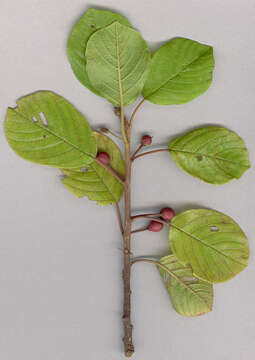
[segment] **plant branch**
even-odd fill
[[[122,141],[123,141],[123,138],[120,136],[116,134],[112,131],[106,128],[100,128],[100,130],[99,128],[100,132],[112,135],[114,137]]]
[[[138,232],[147,230],[147,228],[131,231],[131,223],[134,218],[144,218],[157,221],[165,225],[169,225],[169,223],[163,220],[157,218],[153,218],[152,215],[159,216],[159,214],[143,215],[138,215],[134,217],[131,217],[131,167],[132,161],[142,146],[139,147],[131,158],[130,151],[131,132],[134,118],[136,113],[145,100],[143,99],[137,106],[134,111],[129,122],[127,120],[124,115],[124,108],[122,100],[119,108],[114,108],[115,114],[119,117],[121,124],[121,130],[125,148],[125,153],[126,175],[124,185],[125,216],[124,227],[122,235],[123,237],[123,243],[124,263],[122,275],[123,279],[124,291],[123,314],[122,318],[124,330],[124,338],[123,336],[124,349],[126,357],[131,357],[134,352],[134,347],[132,339],[132,331],[133,327],[131,321],[131,254],[131,234]],[[121,95],[122,93],[121,83],[119,79]],[[116,206],[118,216],[120,216],[119,210]]]
[[[123,107],[114,107],[114,112],[115,114],[119,119],[121,123],[122,140],[126,143],[125,138],[127,141],[127,134],[129,133],[129,129],[128,122],[125,116],[124,117],[124,112],[122,108]]]
[[[124,115],[124,110],[122,88],[120,72],[120,60],[118,54],[118,72],[120,92],[120,108],[115,108],[115,114],[120,118],[122,135],[125,147],[125,156],[126,172],[124,193],[125,197],[125,220],[123,236],[124,260],[123,273],[124,295],[123,312],[122,321],[123,319],[124,335],[123,340],[125,353],[126,357],[131,357],[134,352],[134,347],[132,339],[132,331],[133,327],[131,321],[131,283],[130,285],[131,277],[131,256],[130,258],[131,250],[131,203],[131,166],[132,162],[130,154],[130,150],[131,132],[133,120],[136,113],[145,100],[142,100],[138,105],[134,111],[129,122],[127,120]],[[118,47],[118,39],[117,41],[117,49]]]
[[[121,121],[121,129],[125,147],[125,153],[126,175],[124,186],[125,215],[123,238],[124,259],[123,272],[122,274],[123,278],[124,292],[123,313],[122,317],[124,332],[123,342],[124,346],[124,350],[126,357],[131,357],[134,352],[134,347],[132,339],[132,331],[133,327],[131,321],[131,286],[130,282],[131,278],[131,212],[131,191],[130,187],[131,183],[131,170],[130,147],[130,133],[128,123],[124,115],[124,110],[122,105],[121,105],[119,117]],[[116,115],[116,108],[115,113]]]
[[[171,276],[174,278],[181,284],[185,287],[188,288],[187,284],[181,279],[172,271],[168,269],[168,267],[160,263],[160,261],[152,260],[153,259],[140,258],[136,258],[132,260],[132,265],[136,263],[141,262],[151,263],[159,267],[169,274]]]
[[[157,265],[159,264],[163,266],[159,261],[150,259],[142,258],[136,258],[132,260],[132,265],[139,262],[144,262],[151,263]]]
[[[136,107],[133,112],[130,119],[129,128],[132,129],[133,124],[135,116],[137,112],[142,105],[145,101],[145,99],[142,99]]]
[[[150,215],[138,215],[134,217],[130,220],[134,220],[138,218],[142,218],[156,221],[168,226],[171,226],[170,222],[168,222],[165,220],[164,220],[157,218],[153,217]]]
[[[162,148],[164,149],[159,149],[146,152],[136,155],[133,159],[134,160],[140,157],[152,154],[159,152],[165,152],[170,150],[167,148]]]
[[[132,216],[131,215],[131,219],[132,221],[136,219],[136,218],[147,217],[159,217],[163,215],[160,213],[152,213],[150,214],[140,214]]]
[[[165,271],[170,275],[174,277],[175,278],[176,278],[178,277],[174,275],[172,271],[169,270],[166,266],[162,264],[158,261],[150,259],[142,258],[136,258],[132,260],[132,265],[136,263],[141,262],[150,263],[155,265],[161,268]]]
[[[131,157],[131,161],[133,161],[134,160],[137,153],[142,149],[144,145],[142,144],[138,146],[138,147]]]
[[[144,228],[131,231],[131,235],[132,234],[145,231],[148,230],[148,227],[146,227]]]
[[[132,265],[136,263],[141,262],[151,263],[161,268],[165,271],[171,276],[175,278],[179,283],[180,281],[180,279],[170,270],[164,265],[162,264],[158,261],[150,259],[142,258],[136,258],[132,260]]]
[[[117,214],[118,221],[121,233],[122,235],[124,232],[124,231],[121,215],[119,205],[119,203],[115,203],[115,206]]]
[[[126,130],[127,128],[126,123],[127,125],[127,121],[125,117],[124,118],[123,107],[121,110],[121,122],[122,134],[124,141],[125,144],[127,145],[129,142],[128,135]]]

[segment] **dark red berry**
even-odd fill
[[[149,135],[143,135],[141,139],[141,143],[144,147],[145,146],[151,145],[152,141],[152,137]]]
[[[162,227],[163,229],[163,224],[159,222],[152,220],[149,225],[148,228],[148,230],[153,232],[157,232],[161,231]]]
[[[101,163],[106,165],[109,164],[110,160],[110,157],[108,153],[104,152],[101,152],[97,154],[97,158]]]
[[[168,207],[161,209],[160,213],[163,219],[164,218],[166,220],[172,220],[172,219],[175,215],[175,213],[173,209],[171,208],[166,208]]]

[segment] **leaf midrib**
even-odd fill
[[[116,44],[116,48],[117,64],[118,78],[120,97],[120,102],[121,112],[123,112],[123,92],[122,85],[120,63],[119,43],[119,38],[118,27],[117,29],[118,24],[119,23],[115,22],[115,30]]]
[[[171,222],[171,226],[177,230],[184,233],[186,235],[201,243],[203,245],[213,250],[223,256],[227,258],[228,258],[234,262],[238,263],[238,264],[243,266],[247,264],[245,264],[243,263],[238,261],[237,259],[233,258],[232,257],[228,255],[216,248],[209,244],[205,243],[205,242],[194,235],[188,232],[183,229],[180,228],[172,223]]]
[[[185,153],[196,156],[202,156],[216,160],[224,161],[232,163],[236,165],[239,165],[243,167],[248,167],[249,169],[249,164],[245,164],[231,160],[215,156],[201,153],[191,151],[183,150],[172,148],[168,147],[169,151],[171,151]],[[245,150],[247,149],[243,148],[241,149]]]

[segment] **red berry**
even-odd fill
[[[107,165],[107,163],[108,165],[110,161],[110,157],[108,153],[104,152],[99,152],[101,153],[98,153],[96,158],[103,164]]]
[[[143,135],[141,139],[141,143],[144,147],[145,146],[151,145],[152,141],[152,137],[149,135]]]
[[[149,225],[148,228],[148,230],[153,232],[157,232],[161,231],[162,227],[163,229],[163,224],[159,222],[152,220]]]
[[[168,207],[161,209],[160,213],[163,219],[164,218],[166,220],[172,220],[172,219],[175,215],[175,213],[173,209],[171,208],[166,208]]]

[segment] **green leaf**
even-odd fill
[[[93,92],[99,95],[98,91],[92,86],[89,80],[86,69],[85,51],[89,37],[96,31],[105,27],[116,21],[125,25],[131,26],[128,20],[123,16],[119,14],[106,10],[101,10],[90,8],[81,18],[75,25],[73,28],[69,38],[67,47],[68,53],[68,57],[73,71],[78,80],[86,87]]]
[[[204,314],[212,310],[213,300],[213,286],[208,282],[195,278],[190,267],[182,265],[175,257],[174,255],[169,255],[160,259],[160,264],[164,265],[161,267],[157,266],[172,301],[175,310],[180,314],[184,316],[196,316]]]
[[[169,237],[171,249],[179,261],[184,265],[188,265],[192,267],[194,275],[204,280],[215,283],[223,282],[232,278],[244,269],[248,265],[249,251],[249,247],[247,238],[237,223],[229,217],[221,213],[214,210],[200,209],[186,211],[174,217],[171,223]]]
[[[168,146],[173,159],[179,167],[191,175],[209,183],[216,184],[223,184],[235,179],[239,179],[250,166],[248,153],[244,141],[234,132],[222,127],[211,126],[209,127],[203,127],[187,133],[183,137],[178,137],[171,141]]]
[[[17,101],[17,107],[8,109],[5,124],[5,134],[9,144],[16,153],[23,158],[30,161],[41,164],[61,168],[75,168],[90,164],[95,156],[97,151],[96,142],[91,129],[87,121],[75,107],[62,97],[50,91],[40,91],[23,97]]]
[[[87,44],[86,53],[87,67],[86,67],[89,79],[96,90],[111,103],[116,106],[121,106],[128,105],[134,102],[142,91],[147,75],[150,63],[150,52],[146,43],[140,34],[133,29],[116,22],[109,26],[94,33],[90,38]]]
[[[212,73],[214,66],[213,48],[195,41],[183,38],[175,38],[159,48],[153,55],[151,69],[144,87],[143,92],[143,97],[153,103],[162,105],[181,104],[188,102],[205,92],[209,87],[212,81]]]
[[[88,167],[85,172],[76,171],[72,171],[68,169],[64,169],[63,172],[66,175],[62,181],[65,186],[78,197],[82,197],[86,196],[91,200],[97,201],[98,204],[103,205],[109,205],[118,202],[122,196],[124,188],[122,184],[111,174],[103,167],[99,163],[93,162]],[[121,152],[116,144],[108,137],[98,132],[94,132],[99,152],[107,152],[110,156],[111,160],[109,165],[124,178],[125,176],[125,164]]]

